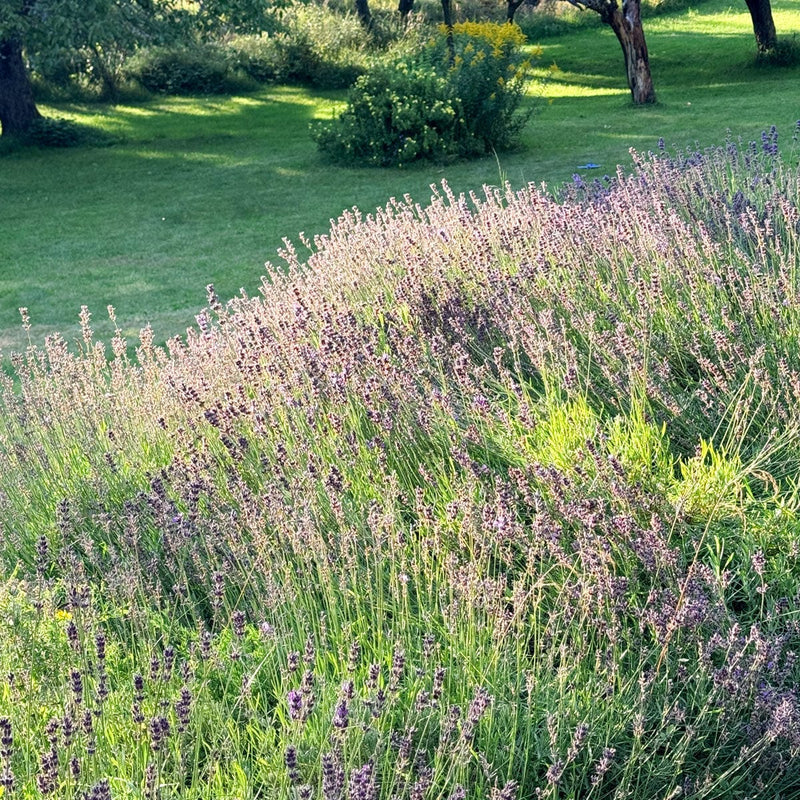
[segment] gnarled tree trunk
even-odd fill
[[[770,0],[745,0],[751,16],[757,47],[759,54],[764,54],[774,49],[777,44],[777,36],[771,8]]]
[[[372,18],[369,6],[368,0],[355,0],[355,7],[357,16],[362,26],[365,30],[370,31],[372,27]]]
[[[611,27],[621,45],[623,51],[628,83],[634,104],[646,104],[655,102],[656,98],[650,70],[648,53],[640,14],[640,0],[624,0],[621,9],[616,2],[605,4],[600,12],[602,20]]]
[[[22,56],[22,46],[19,40],[12,38],[0,40],[0,123],[3,135],[23,136],[41,116],[36,106],[30,81]]]
[[[400,14],[401,18],[405,20],[413,9],[414,5],[414,0],[399,0],[398,6],[398,10]]]

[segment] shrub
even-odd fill
[[[266,35],[237,36],[230,40],[228,47],[236,67],[249,77],[260,82],[278,81],[295,82],[326,88],[344,88],[350,86],[365,69],[367,50],[372,43],[353,15],[333,13],[329,8],[296,4],[276,12],[275,30]]]
[[[347,161],[377,166],[403,165],[420,158],[439,158],[457,153],[456,130],[456,112],[450,99],[447,81],[433,71],[421,69],[412,64],[400,62],[373,71],[359,78],[350,94],[347,109],[335,122],[319,126],[314,135],[320,150],[335,160]]]
[[[349,95],[347,108],[337,120],[318,126],[313,135],[323,153],[335,160],[381,166],[402,165],[421,158],[467,157],[512,146],[529,115],[518,114],[529,64],[520,54],[524,37],[517,26],[471,23],[454,26],[452,38],[452,58],[446,31],[442,29],[413,56],[395,58],[358,80]]]
[[[756,59],[756,65],[766,67],[793,67],[800,63],[800,42],[796,34],[788,38],[783,37],[778,40],[776,45],[773,49],[766,52],[757,54]]]
[[[254,80],[263,83],[279,80],[282,76],[283,57],[277,36],[257,35],[234,36],[228,43],[228,49],[235,68]]]
[[[449,71],[449,80],[468,131],[477,152],[493,149],[506,149],[512,146],[529,116],[517,113],[523,97],[525,79],[531,63],[521,57],[521,49],[525,42],[525,37],[518,25],[466,22],[453,26],[454,62]],[[446,30],[442,26],[441,35],[432,46],[439,60],[445,60]]]
[[[308,32],[299,28],[292,31],[283,31],[270,35],[236,37],[227,45],[233,67],[242,74],[260,83],[283,82],[309,84],[323,88],[345,88],[351,85],[364,69],[348,57],[331,60],[319,52]]]
[[[216,44],[202,44],[204,45],[155,47],[142,49],[129,63],[127,69],[128,76],[136,80],[149,91],[168,94],[211,94],[222,93],[240,88],[241,80],[236,79],[224,50]]]
[[[560,0],[542,0],[534,6],[524,5],[517,11],[515,19],[530,40],[537,40],[564,35],[577,30],[584,30],[588,28],[600,28],[603,24],[598,14],[588,13],[578,7]]]

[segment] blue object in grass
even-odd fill
[[[580,165],[576,168],[581,169],[595,169],[600,168],[600,166],[602,165],[591,162],[587,162],[586,164]]]

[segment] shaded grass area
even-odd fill
[[[114,304],[122,330],[130,336],[150,322],[159,341],[182,332],[205,302],[204,285],[214,283],[223,299],[256,288],[267,260],[274,259],[283,237],[326,232],[332,219],[354,204],[368,213],[391,197],[408,193],[423,203],[430,197],[429,185],[446,178],[456,191],[509,180],[515,187],[530,182],[563,183],[589,161],[601,166],[583,175],[602,175],[630,163],[628,148],[653,149],[659,137],[678,147],[722,141],[728,129],[748,140],[757,138],[761,130],[775,123],[788,141],[796,115],[798,68],[769,69],[755,65],[753,37],[748,15],[717,1],[673,16],[659,16],[645,22],[659,104],[649,108],[632,108],[624,82],[620,49],[610,29],[583,25],[561,36],[541,39],[543,89],[532,87],[531,100],[538,109],[524,134],[522,150],[464,164],[424,165],[400,171],[345,169],[322,163],[307,134],[310,121],[335,114],[343,95],[292,88],[270,89],[249,97],[160,99],[138,106],[68,106],[44,110],[99,126],[118,140],[111,147],[52,152],[24,151],[5,156],[0,173],[0,346],[5,354],[24,347],[28,339],[19,324],[18,307],[29,308],[34,342],[59,329],[72,341],[78,336],[77,315],[83,303],[94,313],[98,336],[110,337],[111,325],[103,322],[106,304]],[[800,29],[800,2],[787,2],[776,13],[776,25],[784,37]]]

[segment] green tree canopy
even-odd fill
[[[141,44],[159,41],[181,17],[174,7],[171,0],[40,0],[4,0],[0,5],[0,124],[3,134],[23,135],[40,117],[34,102],[28,70],[28,62],[45,71],[55,62],[69,55],[84,60],[88,69],[94,72],[107,93],[113,96],[117,90],[119,69],[125,57]]]

